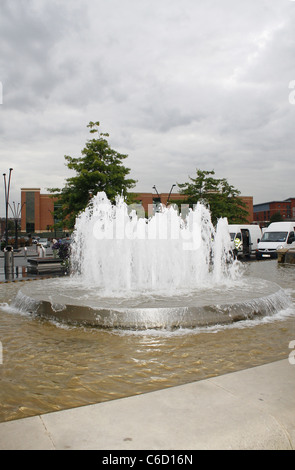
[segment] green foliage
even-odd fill
[[[65,158],[67,167],[71,170],[75,170],[75,176],[67,179],[63,189],[54,188],[50,188],[49,191],[58,197],[58,208],[54,217],[60,221],[58,225],[70,228],[73,228],[77,215],[85,209],[91,198],[99,192],[104,191],[111,202],[115,202],[116,195],[122,195],[127,197],[127,191],[135,185],[135,180],[126,178],[131,171],[123,165],[122,161],[126,159],[128,155],[120,154],[111,148],[106,138],[110,135],[106,133],[100,133],[98,130],[100,123],[91,121],[87,126],[94,137],[86,142],[85,148],[81,152],[81,157],[75,158],[66,155]]]
[[[229,223],[247,223],[248,213],[246,205],[239,196],[240,192],[228,183],[226,179],[214,179],[215,171],[204,171],[197,169],[197,174],[196,178],[189,177],[190,182],[179,184],[180,193],[186,196],[184,200],[178,202],[192,206],[198,202],[202,202],[209,207],[211,212],[212,222],[216,223],[219,218],[223,217],[227,217]]]
[[[69,259],[70,255],[70,244],[61,240],[57,240],[52,246],[52,249],[57,251],[59,258],[65,262],[65,261]]]
[[[277,222],[285,221],[284,220],[284,219],[280,212],[279,211],[275,213],[270,217],[270,223]]]

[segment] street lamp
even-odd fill
[[[153,188],[156,192],[159,198],[160,199],[161,199],[159,194],[155,185],[154,184]]]
[[[11,177],[11,173],[13,169],[14,168],[10,168],[9,170],[8,185],[6,179],[6,175],[5,173],[3,174],[4,178],[5,199],[6,214],[5,229],[5,239],[6,247],[8,244],[8,215],[9,199],[10,187]]]
[[[167,201],[167,205],[168,205],[170,198],[173,188],[174,186],[175,188],[176,184],[173,184],[170,191]]]
[[[25,203],[26,202],[24,202],[21,207],[19,202],[16,208],[15,203],[13,200],[13,208],[9,203],[9,206],[12,212],[15,224],[15,241],[14,248],[17,249],[18,249],[18,221],[21,216],[21,211]]]

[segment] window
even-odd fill
[[[26,223],[26,232],[29,233],[34,233],[35,229],[35,224],[33,223]]]
[[[288,234],[288,232],[265,232],[262,237],[261,241],[264,242],[285,242]]]
[[[32,191],[26,193],[26,232],[29,233],[33,233],[35,230],[35,193]]]

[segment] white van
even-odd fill
[[[263,235],[257,249],[256,254],[256,259],[273,258],[277,258],[277,250],[279,249],[286,248],[295,241],[295,222],[274,222],[269,225],[264,231]]]
[[[255,255],[258,247],[258,244],[262,236],[261,228],[257,225],[228,225],[231,239],[233,246],[233,250],[237,256],[249,257],[251,255]]]

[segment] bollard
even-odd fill
[[[14,262],[13,247],[9,245],[4,248],[5,272],[5,275],[6,279],[10,279],[13,278],[14,274]]]
[[[37,251],[39,259],[41,256],[42,258],[42,249],[41,244],[37,243],[36,248],[37,246]]]

